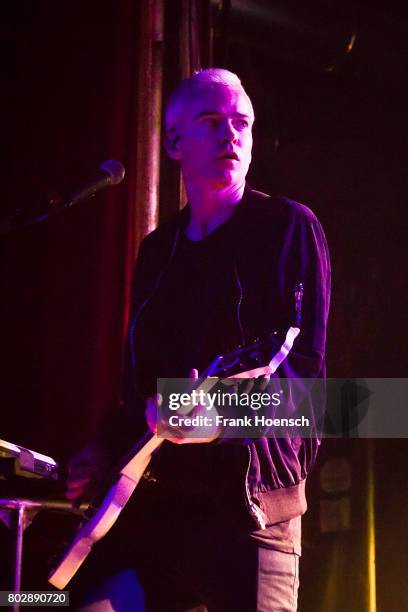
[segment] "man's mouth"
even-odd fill
[[[219,156],[218,155],[218,159],[230,159],[234,160],[239,161],[239,158],[237,154],[233,152],[227,152],[223,154]]]

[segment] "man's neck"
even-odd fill
[[[245,186],[245,182],[241,185],[237,185],[223,189],[211,190],[186,184],[186,189],[190,206],[190,218],[186,230],[186,235],[192,240],[200,240],[206,237],[220,225],[228,220],[234,213],[243,196]]]

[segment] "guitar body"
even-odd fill
[[[112,487],[95,514],[79,530],[59,565],[53,570],[49,576],[49,582],[58,589],[63,589],[75,574],[89,554],[94,544],[106,535],[116,521],[124,507],[133,493],[138,483],[121,474],[116,484]]]
[[[131,453],[131,458],[121,470],[117,480],[104,497],[98,509],[79,529],[62,560],[50,574],[48,579],[51,584],[59,589],[64,589],[86,559],[95,543],[105,536],[114,524],[136,488],[154,453],[166,439],[161,438],[149,431],[135,446]],[[217,357],[202,375],[204,379],[197,388],[207,392],[222,378],[255,378],[259,376],[269,376],[274,373],[290,352],[299,329],[291,327],[284,337],[275,332],[268,340],[258,341],[246,347],[242,347],[224,356]],[[188,407],[186,412],[192,409]]]
[[[153,451],[160,446],[164,439],[148,432],[143,439],[148,439],[134,455],[130,462],[122,469],[117,480],[107,493],[95,514],[81,526],[58,566],[50,574],[48,580],[55,588],[63,589],[76,573],[91,551],[94,544],[105,536],[115,523],[137,486],[151,459]]]

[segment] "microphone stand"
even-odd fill
[[[23,209],[19,209],[7,217],[0,219],[0,236],[5,235],[19,231],[48,220],[51,216],[69,208],[81,199],[81,200],[86,198],[76,198],[74,196],[66,200],[53,200],[49,201],[47,207],[41,212],[29,212]],[[95,196],[95,191],[87,196],[89,198]]]
[[[0,220],[0,235],[4,235],[21,230],[36,224],[46,221],[50,216],[70,207],[79,202],[94,196],[96,192],[110,185],[117,185],[122,181],[125,175],[125,169],[119,160],[106,160],[101,165],[97,173],[88,181],[75,191],[71,192],[69,196],[64,198],[59,197],[54,200],[50,200],[46,209],[41,212],[26,212],[24,209],[18,210],[10,216]]]

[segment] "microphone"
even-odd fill
[[[122,181],[125,175],[125,169],[121,162],[114,160],[106,160],[101,165],[97,173],[74,191],[65,199],[61,202],[56,201],[57,209],[70,207],[78,202],[90,197],[100,190],[110,185],[117,185]],[[50,202],[51,206],[54,202]]]
[[[48,220],[50,216],[83,200],[92,196],[98,191],[109,185],[115,185],[120,183],[123,179],[125,175],[125,169],[121,162],[114,160],[106,160],[101,165],[97,173],[80,187],[73,191],[69,197],[61,199],[60,197],[51,198],[48,202],[47,209],[36,213],[21,209],[10,216],[0,220],[0,236],[14,232]]]

